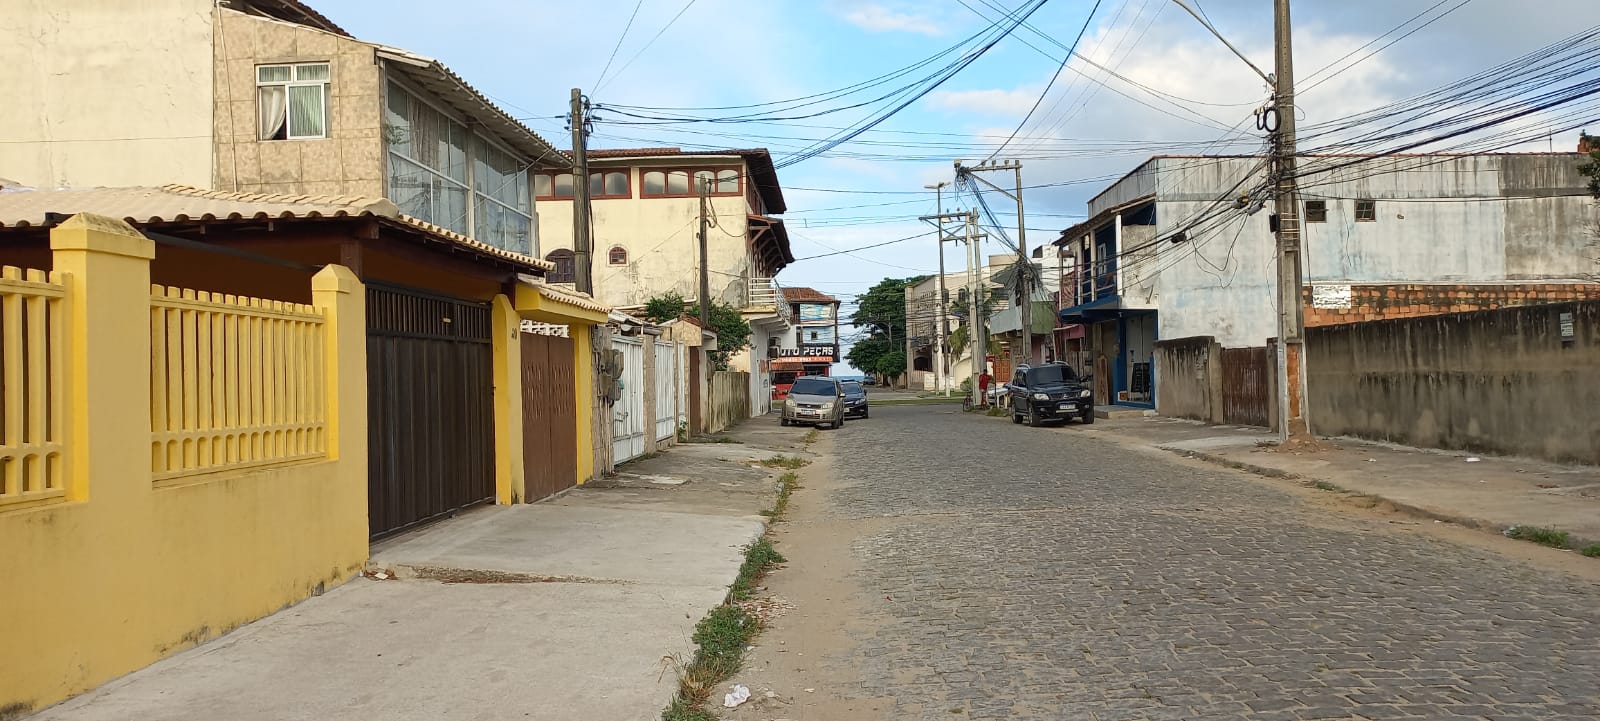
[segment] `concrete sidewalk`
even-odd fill
[[[1326,450],[1311,452],[1283,452],[1271,447],[1278,437],[1260,427],[1214,426],[1173,418],[1138,418],[1103,421],[1090,428],[1070,427],[1066,431],[1090,433],[1127,444],[1157,448],[1267,475],[1325,482],[1348,491],[1378,497],[1405,511],[1485,530],[1500,531],[1514,525],[1542,526],[1567,531],[1579,545],[1600,542],[1600,467],[1555,464],[1537,460],[1480,456],[1459,452],[1427,450],[1348,439],[1325,439]]]
[[[663,659],[692,654],[692,627],[724,598],[742,560],[742,550],[766,528],[759,511],[772,506],[776,474],[751,463],[778,453],[800,453],[799,434],[771,434],[764,424],[752,423],[725,435],[750,443],[687,444],[623,467],[617,477],[589,484],[542,504],[477,509],[374,547],[367,576],[35,715],[36,721],[217,720],[241,721],[439,719],[657,719],[677,686],[674,671]]]

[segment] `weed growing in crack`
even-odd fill
[[[1548,528],[1528,526],[1512,526],[1503,533],[1508,537],[1519,540],[1523,540],[1554,548],[1564,549],[1568,547],[1570,538],[1568,532]]]
[[[746,649],[760,629],[760,621],[735,602],[747,600],[753,594],[756,585],[771,567],[785,561],[768,539],[762,538],[747,549],[743,565],[725,603],[715,608],[697,624],[692,639],[696,646],[693,658],[686,663],[676,657],[668,659],[676,669],[679,685],[677,695],[663,712],[663,721],[713,721],[718,717],[703,708],[716,689],[740,669]]]
[[[809,460],[793,456],[787,456],[780,454],[763,460],[759,461],[759,465],[770,468],[782,468],[791,470],[800,468],[810,464]]]

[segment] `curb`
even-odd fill
[[[1501,535],[1507,527],[1502,524],[1478,518],[1437,511],[1392,499],[1382,495],[1347,489],[1342,493],[1370,497],[1388,504],[1398,512],[1423,519],[1453,524],[1475,530]],[[1307,480],[1314,481],[1319,479],[1274,468],[1233,460],[1221,455],[1170,446],[1155,445],[1154,448],[1182,456],[1266,477],[1287,480]],[[1575,549],[1598,541],[1594,540],[1573,536],[1569,541]]]

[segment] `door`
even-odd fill
[[[675,436],[678,422],[677,400],[679,379],[678,352],[675,343],[658,340],[653,349],[655,356],[655,407],[654,432],[656,441],[669,441]]]
[[[575,485],[577,480],[577,415],[574,341],[570,338],[524,332],[521,336],[523,402],[523,434],[525,491],[523,501],[530,502],[542,499]]]
[[[460,299],[369,283],[367,289],[369,416],[369,533],[377,539],[470,505],[490,501],[494,496],[492,354],[489,306]]]
[[[1223,377],[1222,394],[1224,423],[1265,427],[1269,426],[1269,403],[1273,400],[1269,392],[1271,375],[1276,371],[1267,347],[1227,348],[1221,350],[1221,360]]]
[[[1154,404],[1153,352],[1156,335],[1156,318],[1155,314],[1141,313],[1127,316],[1127,377],[1128,401],[1141,404]]]
[[[612,337],[612,349],[620,352],[622,357],[621,388],[611,408],[613,427],[613,462],[619,464],[638,457],[644,454],[646,426],[650,419],[646,418],[644,402],[643,347],[642,340],[628,337]]]

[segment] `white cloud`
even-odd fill
[[[858,6],[844,15],[846,21],[860,28],[875,32],[908,32],[934,36],[942,35],[944,31],[932,19],[925,15],[895,12],[881,5],[870,3]]]
[[[936,91],[928,95],[928,103],[933,107],[949,110],[1018,117],[1025,115],[1038,99],[1039,87],[1011,89],[985,89],[950,91]]]

